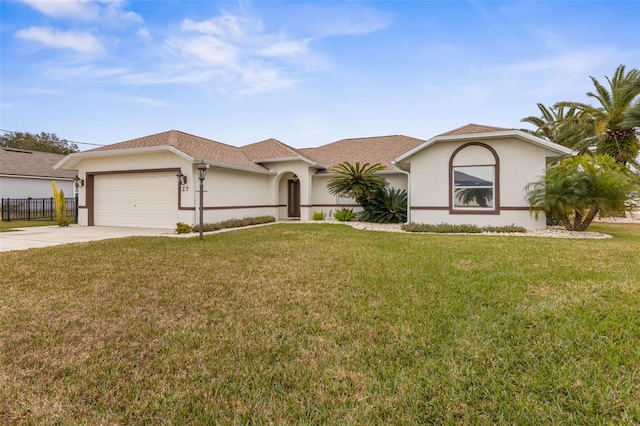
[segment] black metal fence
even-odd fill
[[[49,198],[29,198],[15,199],[5,198],[1,199],[1,216],[3,221],[20,220],[47,220],[56,221],[54,197]],[[67,218],[73,223],[77,223],[78,203],[77,198],[65,198]]]

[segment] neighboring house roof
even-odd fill
[[[472,124],[468,124],[430,139],[422,144],[400,155],[395,159],[394,164],[402,163],[415,154],[436,143],[468,140],[475,141],[490,140],[510,138],[514,138],[540,147],[545,149],[547,154],[547,159],[553,159],[565,157],[574,154],[571,149],[549,141],[520,130]]]
[[[65,155],[52,153],[12,148],[2,147],[0,150],[0,175],[7,176],[32,177],[71,180],[75,177],[76,171],[72,170],[57,170],[52,167],[65,157]]]
[[[356,162],[373,164],[380,163],[389,170],[394,170],[392,162],[394,158],[426,142],[423,140],[401,135],[390,136],[344,139],[322,146],[315,148],[306,148],[298,150],[307,156],[309,156],[320,162],[330,168],[344,162],[356,163]]]
[[[201,159],[210,162],[225,164],[242,168],[264,171],[267,169],[253,161],[239,148],[179,131],[172,130],[165,132],[156,134],[126,141],[90,150],[85,152],[89,153],[129,149],[170,146],[184,153],[194,159]]]

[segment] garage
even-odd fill
[[[136,173],[96,175],[94,182],[94,195],[93,212],[94,224],[98,226],[111,226],[174,229],[178,220],[178,194],[177,190],[175,172],[157,172],[153,173]]]

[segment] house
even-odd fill
[[[275,139],[269,139],[241,147],[236,147],[174,130],[127,141],[67,156],[55,166],[63,170],[78,170],[85,183],[79,192],[79,225],[149,227],[174,229],[177,222],[198,223],[200,184],[196,171],[202,161],[208,168],[203,184],[204,223],[251,216],[271,215],[279,219],[309,219],[315,210],[328,212],[344,206],[355,207],[352,200],[329,194],[325,186],[332,176],[330,168],[342,162],[381,163],[387,168],[382,174],[392,187],[409,191],[409,220],[420,223],[438,223],[517,224],[533,229],[546,227],[543,215],[536,219],[530,215],[523,188],[528,183],[538,178],[550,162],[571,154],[571,150],[517,130],[475,125],[468,125],[426,141],[401,135],[378,137],[345,139],[315,148],[296,149]]]
[[[21,198],[51,198],[53,195],[51,182],[55,180],[59,190],[63,190],[66,197],[74,197],[74,178],[76,174],[76,170],[60,169],[54,169],[55,165],[65,158],[66,155],[4,147],[0,147],[0,198],[4,199],[9,198],[14,199]]]

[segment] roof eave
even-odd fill
[[[202,159],[194,159],[191,161],[195,164],[202,162],[212,167],[216,167],[234,170],[246,172],[256,173],[268,175],[276,175],[277,173],[267,169],[263,170],[253,168],[234,165]]]
[[[301,161],[306,163],[314,167],[321,168],[327,168],[326,166],[320,163],[315,162],[304,157],[296,156],[292,157],[272,158],[264,159],[260,159],[252,160],[256,163],[271,163],[278,162],[297,161]]]
[[[518,130],[507,130],[501,131],[474,133],[455,135],[436,136],[428,140],[424,143],[394,159],[394,163],[399,163],[421,151],[433,144],[441,142],[447,142],[471,140],[502,139],[512,137],[523,139],[528,142],[541,147],[561,157],[575,155],[575,152],[569,148],[563,146],[529,134]]]
[[[70,170],[76,170],[79,163],[84,159],[97,158],[103,158],[130,155],[133,154],[144,154],[158,152],[171,152],[189,161],[193,161],[193,157],[174,147],[169,145],[160,145],[160,146],[133,148],[119,149],[99,151],[94,151],[74,153],[68,155],[52,167],[55,169]]]

